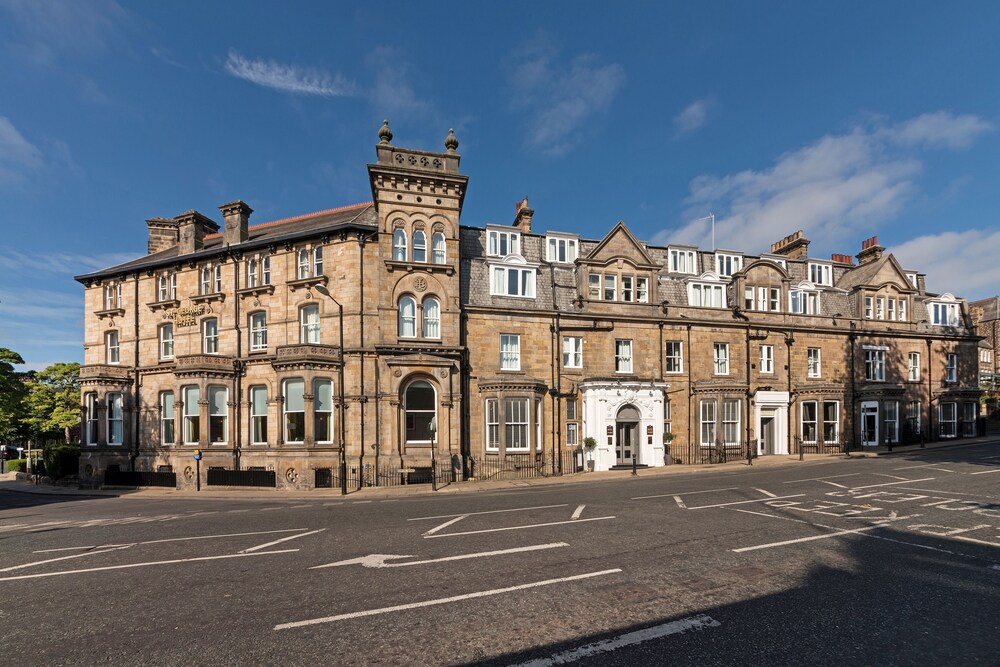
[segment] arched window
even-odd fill
[[[161,359],[170,359],[174,357],[174,337],[173,326],[170,322],[159,327],[159,350]]]
[[[249,315],[250,329],[250,352],[267,350],[267,333],[266,312],[256,312]]]
[[[323,276],[323,250],[321,246],[316,246],[313,251],[313,276]]]
[[[423,325],[422,334],[424,338],[437,339],[441,338],[440,329],[440,304],[437,298],[433,297],[427,297],[423,303]]]
[[[424,380],[416,380],[409,384],[404,395],[405,429],[405,439],[406,443],[430,442],[432,438],[430,429],[432,421],[436,416],[436,393],[432,385]]]
[[[427,262],[426,234],[422,231],[419,230],[414,232],[413,237],[413,262]]]
[[[394,261],[407,261],[407,239],[405,230],[401,229],[396,229],[393,233],[393,244],[392,257]]]
[[[300,308],[300,343],[311,344],[320,344],[320,331],[319,308],[319,304],[310,304]]]
[[[398,336],[410,338],[416,337],[416,302],[414,298],[410,296],[404,296],[399,299],[398,314]]]
[[[305,248],[298,251],[297,260],[297,279],[304,279],[309,277],[309,253]]]
[[[432,236],[432,263],[437,264],[444,264],[446,261],[446,250],[445,237],[443,232],[435,232]]]

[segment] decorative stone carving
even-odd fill
[[[418,292],[424,292],[427,288],[427,280],[423,277],[418,277],[413,281],[414,289]]]
[[[194,471],[191,466],[186,466],[183,472],[184,478],[189,481],[194,478]]]
[[[289,467],[285,472],[285,477],[288,482],[293,484],[298,480],[298,475],[294,467]]]

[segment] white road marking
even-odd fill
[[[834,486],[840,488],[845,489],[850,488],[845,485],[825,480],[817,480],[822,483]]]
[[[700,506],[687,508],[693,510],[709,508],[723,507],[727,506],[760,502],[764,502],[776,499],[782,499],[800,497],[807,495],[805,494],[793,494],[795,495],[781,496],[775,496],[772,498],[765,498],[716,504],[704,506]]]
[[[738,489],[740,487],[725,487],[727,488],[714,489],[697,491],[685,492],[678,495],[691,495],[703,493],[708,493]],[[659,494],[661,495],[644,496],[631,498],[631,500],[650,499],[669,497],[677,498],[677,495],[671,494]]]
[[[452,533],[428,535],[422,536],[426,539],[446,537],[463,536],[468,535],[516,530],[567,524],[579,524],[586,522],[617,518],[614,516],[606,516],[604,517],[599,517],[555,522],[498,528]]]
[[[967,493],[941,490],[931,490],[918,488],[906,487],[899,487],[900,489],[914,491],[918,491],[930,493],[938,493],[948,495],[962,495],[978,497],[990,497],[982,494]]]
[[[550,667],[556,665],[562,665],[605,653],[610,653],[619,649],[695,629],[700,630],[707,628],[721,626],[719,622],[703,614],[697,616],[670,622],[652,627],[623,634],[612,639],[599,641],[576,648],[556,653],[548,657],[531,660],[512,667]]]
[[[440,530],[466,518],[469,515],[461,515],[451,519],[425,532],[424,535],[428,535],[436,533],[440,531]]]
[[[1000,473],[1000,468],[997,469],[985,471],[981,471],[969,473],[971,475],[991,474],[996,473]]]
[[[35,562],[8,567],[0,569],[0,572],[6,572],[45,564],[60,561],[78,558],[92,555],[96,555],[129,548],[135,545],[127,544],[104,549],[99,551],[91,551],[53,558]]]
[[[752,489],[761,493],[771,498],[773,498],[777,497],[776,494],[770,492],[760,488],[755,487],[751,487]]]
[[[392,559],[410,558],[414,556],[404,555],[374,554],[312,567],[308,569],[319,569],[357,564],[370,568],[379,568],[402,567],[491,556],[541,550],[569,546],[566,542],[560,542],[499,550],[466,554],[454,556],[399,563],[391,563],[385,562]]]
[[[871,473],[874,475],[879,476],[883,476],[888,477],[894,479],[907,481],[905,477],[898,476],[882,473]]]
[[[0,582],[7,581],[38,578],[103,571],[182,563],[257,556],[280,554],[297,552],[298,548],[285,550],[221,555],[168,560],[99,567],[76,570],[13,576],[0,578]]]
[[[843,530],[827,534],[812,536],[753,546],[734,549],[731,550],[736,553],[741,553],[758,550],[812,541],[831,538],[849,534],[861,533],[883,527],[882,525],[877,525],[857,529]],[[809,524],[813,526],[819,524]]]
[[[231,509],[233,510],[228,510],[227,513],[245,513],[250,511],[250,509]]]
[[[894,468],[892,469],[897,471],[902,470],[907,470],[911,469],[922,468],[932,467],[938,464],[921,464],[917,465],[913,465],[904,467]]]
[[[916,483],[924,481],[930,481],[937,478],[921,478],[923,479],[909,480],[905,480],[896,482],[892,482],[854,487],[850,490],[858,490],[883,486],[896,485],[906,483]]]
[[[289,510],[290,509],[309,508],[312,505],[308,504],[299,504],[295,505],[289,506]]]
[[[261,511],[274,511],[283,509],[285,508],[278,506],[280,507],[266,507],[261,509]]]
[[[762,512],[757,512],[749,510],[734,508],[733,511],[761,516],[774,519],[790,521],[799,523],[810,524],[810,522],[804,520],[770,514]]]
[[[673,497],[677,505],[682,509],[687,509],[687,507],[680,496],[678,495],[673,496]]]
[[[499,513],[523,511],[564,507],[568,506],[568,504],[557,504],[559,505],[538,506],[487,511],[475,512],[471,512],[460,514],[443,515],[411,518],[407,521],[413,521],[450,518],[458,516],[466,516]]]
[[[45,553],[55,551],[82,549],[104,549],[113,547],[156,544],[170,542],[186,541],[250,536],[282,533],[301,532],[306,528],[299,528],[297,529],[283,529],[263,531],[258,531],[227,534],[221,534],[168,538],[132,543],[128,545],[120,544],[109,544],[94,546],[68,547],[60,549],[55,549],[35,551],[32,553]]]
[[[281,630],[333,622],[350,619],[432,606],[491,596],[550,585],[614,574],[623,571],[619,568],[606,570],[535,582],[508,587],[418,602],[325,617],[281,624],[274,626],[274,630]]]
[[[98,548],[94,545],[90,545],[86,546],[68,547],[62,548],[58,548],[42,550],[37,550],[31,552],[33,553],[48,553],[64,551],[77,550],[93,549]]]
[[[847,477],[860,475],[863,473],[849,473],[851,474],[832,475],[832,476],[812,478],[796,480],[786,481],[782,483],[788,484],[812,481],[820,481],[837,478]]]
[[[578,520],[581,515],[586,505],[581,504],[575,510],[571,517],[572,520]]]
[[[244,554],[254,552],[288,541],[310,535],[325,531],[325,528],[289,536],[278,539],[271,542],[248,548],[240,551],[239,553]]]

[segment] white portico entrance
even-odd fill
[[[582,394],[583,435],[596,438],[597,444],[593,452],[595,470],[607,470],[616,465],[630,465],[634,456],[638,465],[664,466],[663,426],[666,383],[645,382],[589,381],[578,384]]]
[[[755,412],[755,432],[758,455],[789,454],[789,442],[787,430],[789,402],[789,392],[759,390],[754,394]]]

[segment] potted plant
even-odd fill
[[[673,458],[670,453],[670,445],[674,437],[671,431],[664,431],[662,437],[664,445],[664,462],[667,466],[673,462]]]
[[[584,446],[588,453],[587,462],[587,467],[588,471],[594,471],[595,463],[593,457],[593,451],[597,443],[596,438],[587,436],[583,441]]]

